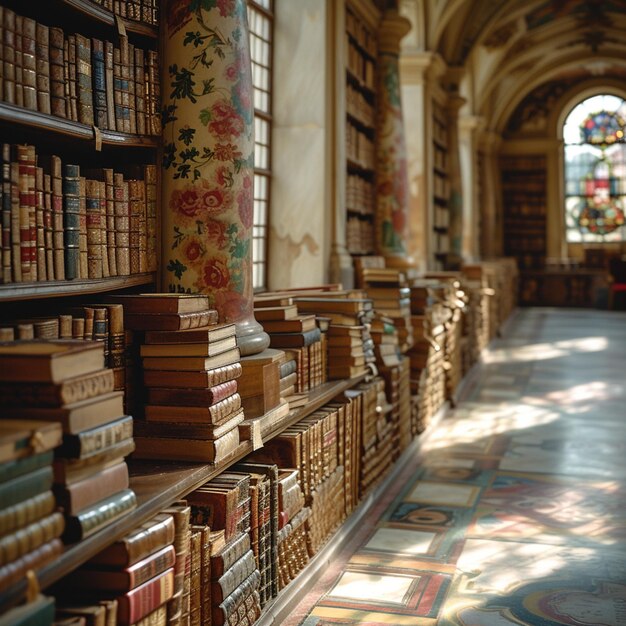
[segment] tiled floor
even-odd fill
[[[404,471],[393,492],[386,495],[313,590],[302,601],[284,626],[374,625],[551,626],[626,626],[626,314],[580,310],[530,309],[519,311],[505,337],[493,343],[465,400],[429,435],[420,453]]]

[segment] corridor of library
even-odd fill
[[[536,626],[576,625],[617,626],[626,624],[626,387],[623,370],[626,347],[626,314],[586,310],[538,308],[518,310],[470,375],[459,403],[428,431],[420,446],[356,530],[338,558],[333,558],[310,592],[286,620],[283,626],[321,626],[330,624],[503,626],[517,624]]]

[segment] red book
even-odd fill
[[[160,387],[147,388],[148,397],[147,404],[160,405],[198,406],[209,407],[233,395],[237,390],[237,380],[231,380],[224,383],[202,389],[186,388],[188,389]]]
[[[161,574],[121,596],[117,597],[118,606],[117,625],[122,626],[128,626],[134,624],[172,598],[174,590],[174,569],[170,568]]]

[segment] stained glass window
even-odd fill
[[[589,243],[618,242],[626,240],[625,212],[626,206],[626,101],[613,95],[598,95],[587,99],[577,105],[566,119],[563,130],[565,146],[565,190],[566,194],[565,211],[567,241]]]
[[[248,17],[250,33],[250,42],[255,114],[255,168],[254,191],[253,252],[253,287],[258,290],[266,288],[267,258],[266,258],[268,230],[271,170],[270,148],[272,112],[271,105],[272,71],[273,0],[248,0]]]

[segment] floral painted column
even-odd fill
[[[400,94],[399,73],[399,62],[400,40],[410,31],[410,22],[393,10],[388,10],[383,17],[379,31],[379,43],[377,63],[378,80],[377,94],[376,153],[377,160],[376,235],[377,253],[385,257],[392,264],[407,265],[411,263],[407,256],[408,222],[408,182],[406,146]]]
[[[164,149],[162,178],[163,200],[162,204],[163,244],[162,253],[164,289],[175,292],[208,294],[211,305],[219,312],[221,322],[235,323],[242,355],[259,353],[269,345],[269,338],[254,318],[251,249],[253,214],[254,160],[252,83],[247,20],[245,0],[167,0],[162,54],[163,130]]]

